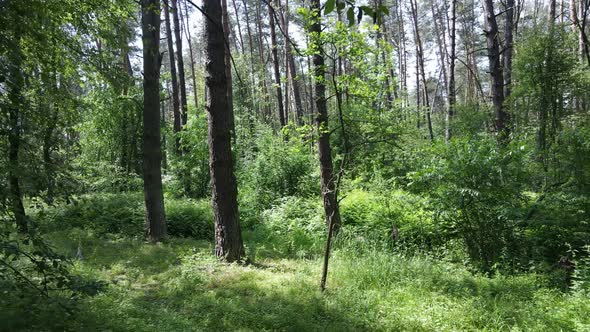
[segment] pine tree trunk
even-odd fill
[[[426,114],[427,124],[430,140],[433,141],[434,137],[431,118],[431,114],[429,96],[428,92],[427,81],[425,72],[424,57],[423,47],[420,35],[418,19],[418,9],[416,0],[410,0],[412,15],[414,26],[415,40],[416,46],[417,68],[422,78],[422,85],[424,97],[423,99],[423,103],[426,110]]]
[[[176,68],[176,63],[174,55],[174,49],[173,44],[171,23],[169,7],[167,3],[164,3],[164,11],[166,30],[167,46],[169,59],[171,78],[172,99],[173,111],[173,130],[175,138],[175,147],[174,151],[176,155],[180,155],[180,140],[179,133],[181,129],[182,123],[180,108],[180,103],[178,83]]]
[[[227,96],[228,92],[228,83],[226,75],[225,34],[222,27],[222,9],[220,0],[203,0],[203,10],[205,14],[206,66],[206,86],[209,96],[206,106],[208,114],[208,140],[210,155],[209,163],[210,169],[215,229],[215,252],[217,257],[228,262],[238,261],[244,256],[244,251],[239,222],[236,179],[233,170],[233,159],[231,149],[231,119],[232,114],[229,109]]]
[[[146,223],[147,235],[151,241],[157,242],[165,238],[167,234],[161,172],[161,162],[162,156],[161,151],[159,77],[161,58],[159,53],[160,35],[160,0],[142,0],[142,17],[143,65],[143,87],[144,91],[143,110],[143,168],[144,194],[146,209]]]
[[[236,138],[233,101],[233,88],[231,55],[230,44],[229,45],[230,37],[229,14],[227,8],[227,0],[222,0],[222,17],[224,36],[224,42],[225,50],[224,54],[227,85],[227,96],[228,110],[230,111],[231,115],[229,119],[230,123],[231,136],[235,143]]]
[[[452,14],[450,32],[451,51],[450,54],[450,71],[449,71],[447,91],[448,97],[446,117],[445,136],[446,142],[450,141],[452,134],[452,118],[454,117],[456,97],[455,86],[455,74],[456,30],[456,0],[452,0],[451,4],[452,8]]]
[[[186,25],[185,29],[188,42],[190,60],[191,70],[191,74],[193,89],[195,108],[195,112],[199,113],[198,108],[198,100],[197,89],[195,69],[195,62],[193,50],[192,45],[192,39],[190,31],[188,6],[185,1],[185,11]]]
[[[22,117],[20,110],[23,106],[23,101],[22,90],[24,82],[24,78],[21,69],[23,55],[20,48],[20,36],[17,28],[16,39],[19,43],[19,45],[12,50],[11,57],[12,66],[9,72],[10,77],[8,86],[9,112],[8,116],[9,124],[8,141],[9,145],[8,162],[9,170],[8,174],[10,206],[11,211],[14,216],[17,229],[19,233],[28,233],[28,228],[27,219],[23,203],[23,197],[20,186],[20,164],[19,159],[21,139],[21,129]]]
[[[286,125],[285,115],[283,101],[283,97],[281,85],[281,78],[279,64],[276,33],[275,26],[274,11],[271,5],[269,3],[268,7],[269,15],[269,22],[271,34],[271,51],[273,59],[273,65],[275,81],[275,87],[277,96],[278,110],[278,115],[281,129]]]
[[[489,64],[489,71],[491,76],[492,82],[491,86],[492,100],[495,116],[495,124],[498,135],[498,140],[503,143],[509,142],[510,129],[508,125],[509,121],[509,115],[504,108],[504,83],[500,51],[500,44],[498,36],[499,32],[493,5],[493,0],[485,0],[484,4],[486,27],[485,33],[487,45],[487,49]]]
[[[180,30],[179,9],[178,0],[168,0],[172,5],[171,9],[173,16],[174,30],[176,45],[176,56],[178,73],[180,96],[181,116],[182,122],[182,126],[186,125],[188,117],[187,102],[186,86],[183,55],[182,48],[182,39]]]

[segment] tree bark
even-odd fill
[[[433,141],[434,137],[432,125],[431,116],[430,106],[426,75],[425,73],[424,56],[423,47],[421,39],[419,29],[417,0],[410,0],[412,15],[414,26],[415,40],[416,46],[417,68],[422,78],[422,85],[424,96],[423,101],[426,111],[426,116],[429,135],[430,140]]]
[[[316,11],[317,15],[309,30],[312,38],[312,42],[318,51],[313,54],[313,71],[316,78],[315,83],[315,101],[317,113],[316,124],[319,136],[318,141],[318,150],[320,162],[321,182],[321,187],[326,221],[328,232],[328,236],[321,283],[321,289],[324,290],[326,283],[331,240],[332,234],[341,226],[341,221],[335,183],[331,153],[327,106],[326,101],[324,77],[325,79],[325,64],[323,56],[321,41],[319,37],[321,33],[321,23],[320,0],[311,0],[310,5],[312,13]]]
[[[447,89],[448,99],[446,116],[445,137],[446,141],[449,142],[451,138],[452,134],[452,118],[454,117],[456,97],[455,86],[455,75],[456,31],[456,0],[452,0],[451,3],[452,9],[451,7],[452,14],[450,32],[451,51],[450,54],[450,67],[448,84]]]
[[[224,54],[227,85],[227,97],[228,109],[232,115],[229,118],[230,123],[229,124],[231,132],[231,136],[235,143],[236,138],[235,127],[234,113],[233,100],[232,65],[231,60],[231,53],[229,41],[230,41],[230,28],[229,15],[227,7],[227,0],[222,0],[222,17],[224,36],[224,42],[225,50]]]
[[[182,48],[182,39],[180,30],[179,9],[180,7],[178,3],[179,0],[168,0],[172,5],[171,9],[172,9],[174,27],[174,31],[176,44],[176,55],[178,74],[179,83],[182,126],[186,125],[188,117],[187,102],[186,86],[183,55]]]
[[[281,23],[285,37],[285,52],[287,67],[287,76],[288,82],[291,87],[291,90],[295,106],[295,115],[296,123],[300,126],[303,122],[303,118],[304,114],[300,88],[298,79],[296,78],[297,72],[293,52],[290,41],[289,30],[289,4],[286,0],[284,11],[280,14]]]
[[[159,77],[161,58],[159,53],[160,35],[160,0],[142,0],[142,20],[143,62],[143,87],[144,91],[143,110],[143,165],[144,195],[146,210],[146,223],[147,235],[152,242],[160,241],[165,238],[167,234],[161,172],[161,163],[162,155],[161,151]]]
[[[484,4],[486,28],[484,32],[486,37],[488,59],[489,61],[489,70],[492,81],[491,89],[495,118],[495,125],[498,136],[498,140],[503,143],[509,142],[510,130],[508,125],[509,121],[509,115],[504,108],[504,91],[503,87],[504,83],[502,67],[500,56],[500,44],[498,36],[499,32],[493,5],[493,0],[485,0]]]
[[[19,233],[28,233],[28,228],[27,219],[23,203],[23,199],[20,184],[20,173],[21,171],[19,159],[21,139],[21,130],[22,116],[20,110],[24,106],[23,101],[22,90],[24,82],[24,78],[21,70],[21,66],[23,59],[23,55],[20,48],[20,35],[17,27],[17,32],[15,38],[19,44],[11,51],[11,58],[12,66],[9,72],[10,78],[8,81],[9,117],[9,128],[8,137],[9,149],[8,162],[9,170],[8,174],[10,205],[11,211],[14,216],[17,229]]]
[[[515,0],[506,0],[506,11],[505,13],[506,17],[505,32],[504,34],[505,44],[503,52],[503,61],[504,83],[504,96],[505,100],[510,97],[511,91],[512,66],[513,50],[513,44],[514,36],[513,38],[514,22],[514,12]]]
[[[312,40],[318,50],[313,56],[313,71],[316,78],[315,83],[315,106],[317,111],[316,124],[319,136],[318,143],[318,150],[320,162],[321,180],[321,187],[326,220],[326,224],[329,225],[331,219],[336,229],[340,226],[341,222],[338,203],[335,188],[335,182],[331,152],[327,105],[325,93],[325,64],[323,55],[321,42],[318,37],[321,33],[320,10],[320,0],[311,0],[311,10],[317,12],[318,16],[311,26],[310,31],[316,40]]]
[[[215,252],[217,257],[228,262],[238,261],[244,256],[244,251],[239,222],[237,199],[237,186],[233,168],[233,160],[231,148],[231,119],[232,114],[229,109],[227,95],[229,90],[226,74],[225,35],[222,25],[222,9],[220,0],[203,0],[203,10],[205,15],[206,65],[206,85],[209,97],[206,106],[208,114],[208,128],[209,160],[215,228]]]
[[[175,147],[174,151],[176,155],[180,155],[180,140],[179,133],[182,126],[182,122],[180,108],[180,104],[178,82],[176,68],[176,64],[174,52],[171,23],[169,7],[167,3],[164,3],[164,10],[166,30],[167,46],[168,50],[171,78],[172,101],[173,111],[173,129],[175,140]]]
[[[283,101],[283,97],[281,85],[279,62],[278,56],[276,32],[275,25],[274,15],[275,15],[274,11],[271,5],[269,3],[268,7],[269,15],[269,22],[271,34],[271,51],[273,59],[273,63],[275,82],[275,87],[277,96],[278,110],[278,115],[281,128],[286,125],[284,108]]]
[[[261,5],[258,0],[256,3],[256,24],[258,35],[258,42],[260,65],[259,70],[260,68],[261,81],[264,104],[263,108],[266,115],[270,118],[272,117],[270,109],[270,103],[268,90],[267,86],[266,75],[266,62],[264,58],[264,47],[262,26],[261,9]]]
[[[193,87],[194,100],[195,106],[195,112],[199,113],[198,112],[198,100],[197,89],[195,69],[195,62],[193,50],[192,45],[192,39],[190,31],[188,6],[185,1],[185,11],[186,25],[185,30],[188,42],[190,60],[191,70],[191,75]]]

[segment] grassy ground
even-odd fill
[[[50,238],[60,251],[73,256],[80,244],[83,258],[75,263],[76,273],[97,278],[108,283],[106,290],[95,296],[82,299],[74,316],[65,315],[56,309],[42,308],[25,315],[17,308],[3,311],[1,319],[6,330],[147,331],[360,331],[364,330],[403,331],[590,331],[590,300],[587,295],[562,293],[542,286],[542,280],[534,275],[490,278],[475,276],[460,266],[423,257],[407,258],[397,254],[368,251],[362,254],[352,250],[342,249],[335,251],[330,272],[328,290],[323,295],[318,289],[321,262],[317,259],[258,258],[254,264],[245,266],[221,264],[214,259],[210,242],[174,238],[164,244],[152,245],[139,240],[112,237],[99,239],[83,232],[62,231],[51,234]]]

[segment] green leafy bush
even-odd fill
[[[259,131],[256,140],[256,153],[252,159],[245,158],[243,167],[240,171],[240,190],[246,193],[241,197],[246,200],[248,205],[252,205],[259,211],[269,208],[272,204],[276,203],[283,197],[295,195],[305,197],[317,194],[319,190],[319,167],[311,150],[300,138],[291,136],[289,141],[285,142],[281,137],[274,136],[268,129],[263,128]]]
[[[523,165],[524,150],[517,146],[512,146],[505,148],[500,147],[492,137],[483,135],[474,139],[455,139],[449,145],[439,144],[432,147],[423,163],[417,171],[408,174],[409,188],[416,192],[427,192],[431,198],[436,221],[450,238],[456,237],[465,242],[468,255],[476,267],[489,273],[501,264],[508,266],[518,265],[522,250],[519,220],[521,216],[524,199],[522,195],[522,185],[525,172]]]
[[[320,200],[295,197],[283,197],[277,204],[262,212],[261,221],[249,234],[257,244],[257,248],[252,248],[250,255],[254,259],[258,252],[263,252],[268,255],[307,257],[319,254],[323,250],[326,227]]]
[[[124,194],[95,194],[81,197],[70,204],[44,208],[39,210],[36,216],[42,229],[46,231],[76,228],[91,230],[97,235],[118,234],[133,237],[144,236],[144,205],[143,196],[138,193],[126,193]],[[173,236],[190,237],[201,239],[211,239],[213,235],[212,216],[209,204],[204,201],[182,200],[165,200],[169,235]]]

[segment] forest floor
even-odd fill
[[[43,308],[28,316],[16,311],[3,311],[4,320],[13,322],[9,330],[148,331],[261,331],[268,330],[291,331],[459,331],[474,330],[497,331],[590,331],[590,302],[586,295],[567,293],[544,286],[540,277],[534,275],[485,277],[471,273],[463,266],[422,256],[406,256],[375,251],[361,254],[346,248],[337,249],[332,258],[327,290],[323,294],[319,289],[321,259],[257,257],[255,262],[249,265],[223,264],[215,261],[211,242],[172,238],[165,243],[153,245],[138,239],[111,237],[99,239],[92,235],[63,230],[49,235],[58,250],[73,257],[80,246],[82,258],[75,262],[74,273],[104,281],[109,285],[97,295],[80,300],[74,316],[66,316],[57,309]],[[253,236],[245,234],[246,243]]]

